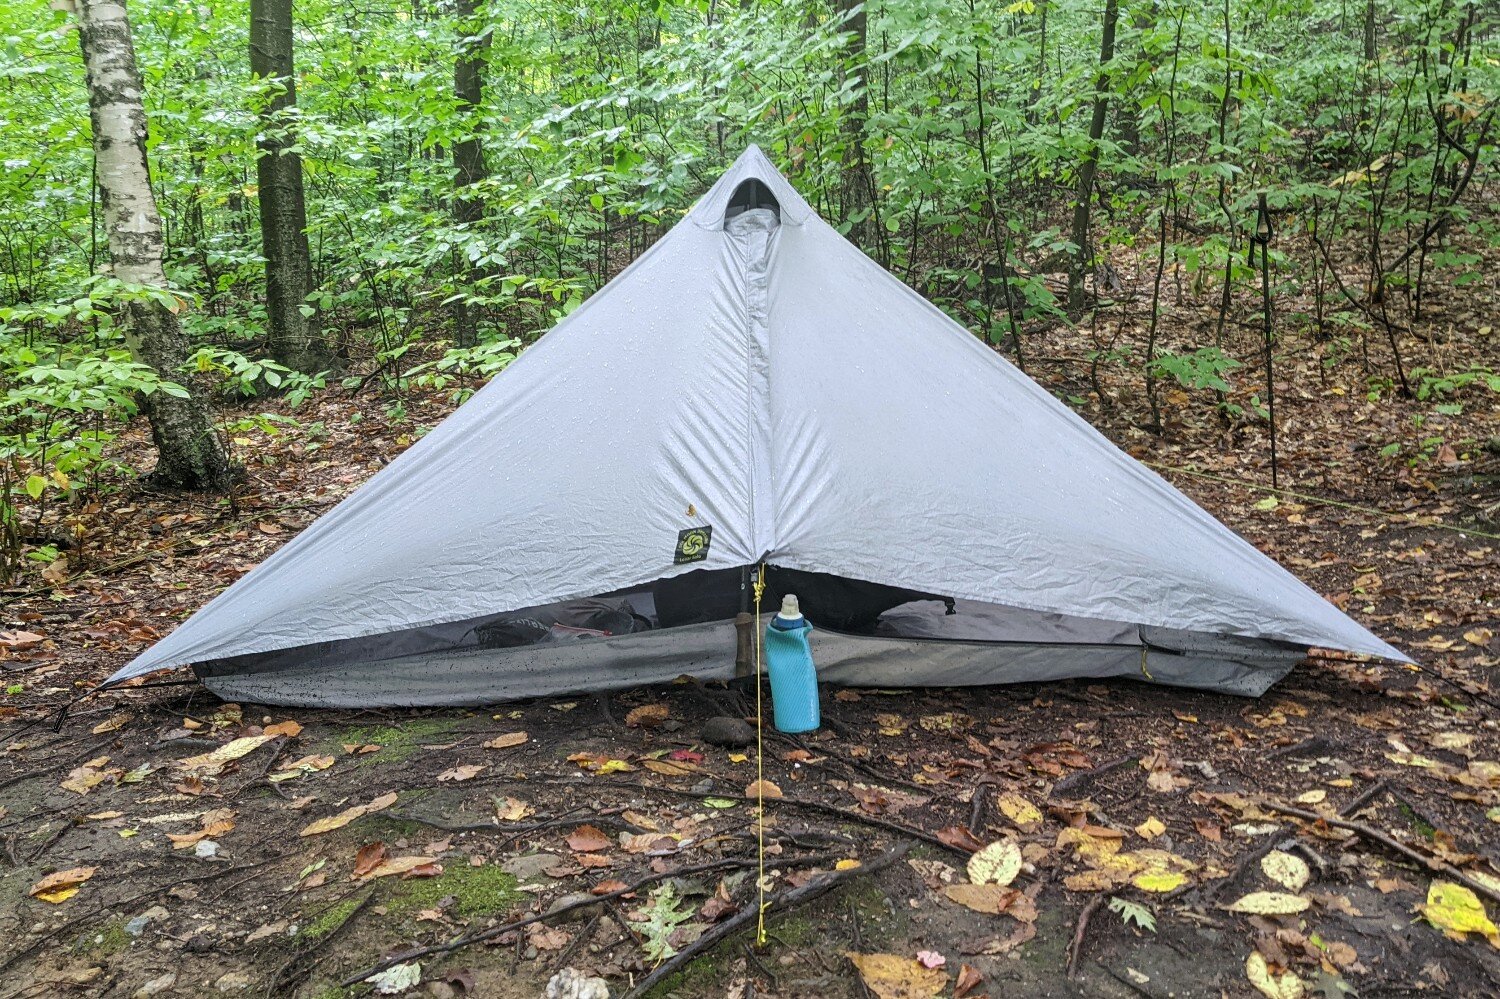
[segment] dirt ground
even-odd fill
[[[1289,331],[1279,400],[1282,494],[1269,493],[1264,422],[1226,418],[1199,394],[1165,390],[1166,432],[1148,432],[1136,375],[1078,360],[1108,334],[1083,331],[1034,346],[1030,370],[1120,443],[1354,616],[1422,661],[1421,669],[1317,655],[1259,701],[1112,680],[980,689],[823,691],[824,729],[801,739],[765,733],[766,814],[767,944],[753,947],[757,871],[756,748],[711,746],[701,734],[711,716],[753,717],[753,694],[695,683],[461,711],[291,711],[221,703],[195,684],[125,688],[81,699],[53,732],[58,707],[97,683],[353,489],[452,407],[450,399],[330,392],[295,413],[275,404],[242,408],[230,431],[246,480],[230,499],[157,494],[122,478],[70,508],[35,511],[31,530],[66,549],[5,591],[0,738],[0,999],[49,996],[366,995],[372,984],[340,985],[383,964],[387,987],[419,968],[412,995],[538,997],[562,968],[604,978],[615,997],[646,983],[657,996],[1356,996],[1500,994],[1500,757],[1500,623],[1500,406],[1478,390],[1405,400],[1380,387],[1357,350]],[[1435,335],[1402,343],[1433,372],[1494,348],[1488,326],[1433,306]],[[1170,326],[1184,342],[1200,340],[1211,320],[1188,312]],[[669,954],[734,929],[679,970]],[[123,446],[126,460],[145,454],[138,431]]]

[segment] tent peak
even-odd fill
[[[736,192],[746,181],[757,181],[768,190],[778,206],[782,224],[800,225],[813,215],[812,209],[759,146],[751,143],[695,205],[687,218],[702,229],[723,229],[726,212]]]

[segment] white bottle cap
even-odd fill
[[[801,614],[798,599],[795,595],[789,594],[783,597],[782,608],[777,616],[788,619],[801,617]]]

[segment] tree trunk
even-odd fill
[[[1090,208],[1099,152],[1099,144],[1102,140],[1107,111],[1109,78],[1107,68],[1114,55],[1114,45],[1118,13],[1118,0],[1106,0],[1099,63],[1100,68],[1095,83],[1095,98],[1088,137],[1089,143],[1079,170],[1072,226],[1072,240],[1076,248],[1069,271],[1068,290],[1068,310],[1076,313],[1083,308],[1085,271],[1093,256],[1089,248]]]
[[[301,310],[312,287],[311,263],[306,233],[305,199],[300,158],[293,148],[296,96],[293,55],[292,0],[250,0],[249,58],[252,76],[273,83],[281,91],[265,101],[260,110],[257,169],[259,212],[266,271],[269,354],[292,369],[312,373],[331,367],[333,359],[329,346]]]
[[[841,26],[851,35],[844,58],[845,74],[861,76],[853,102],[843,118],[842,129],[845,149],[843,162],[845,167],[843,199],[846,217],[852,220],[848,238],[857,245],[870,250],[870,236],[874,231],[870,218],[873,207],[873,181],[867,160],[864,142],[869,109],[866,53],[868,38],[867,18],[862,0],[837,0],[837,12],[847,18]]]
[[[147,123],[124,0],[80,0],[77,7],[103,218],[114,277],[128,284],[165,290],[162,222],[152,190],[146,153]],[[152,479],[160,485],[181,488],[223,488],[230,481],[230,466],[205,404],[192,396],[180,397],[157,391],[143,401],[159,456]],[[168,382],[179,379],[187,358],[187,341],[174,310],[158,299],[141,299],[126,304],[120,317],[131,354]]]
[[[455,194],[453,204],[454,222],[470,228],[482,218],[484,207],[483,198],[465,190],[488,177],[480,135],[482,130],[483,72],[491,36],[487,27],[478,35],[470,34],[475,28],[476,0],[457,0],[455,9],[459,32],[454,75],[454,87],[460,116],[466,123],[464,137],[453,145],[453,154]],[[460,347],[473,347],[477,342],[473,311],[463,300],[454,303],[455,339]],[[464,255],[461,265],[467,279],[472,277],[473,269]]]

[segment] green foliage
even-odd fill
[[[1108,903],[1109,910],[1120,916],[1122,922],[1127,926],[1134,924],[1136,927],[1152,933],[1156,932],[1156,920],[1150,909],[1143,905],[1126,899],[1112,896]]]
[[[0,576],[19,563],[24,524],[130,473],[109,460],[115,433],[151,394],[204,390],[226,403],[278,395],[294,406],[326,387],[329,374],[297,374],[268,359],[255,164],[257,130],[286,131],[303,161],[314,287],[300,309],[337,348],[352,385],[374,384],[401,420],[408,390],[441,390],[460,402],[662,235],[748,141],[759,142],[818,210],[880,262],[994,345],[1021,352],[1034,332],[1067,321],[1055,280],[1073,254],[1152,259],[1160,231],[1179,295],[1216,305],[1224,282],[1246,287],[1245,226],[1260,191],[1267,191],[1280,228],[1333,250],[1356,246],[1368,259],[1339,264],[1350,295],[1331,289],[1324,265],[1276,248],[1277,281],[1319,289],[1316,318],[1329,367],[1357,361],[1387,380],[1369,345],[1384,329],[1369,288],[1414,313],[1425,288],[1492,281],[1500,224],[1464,187],[1493,173],[1500,64],[1485,51],[1498,26],[1492,4],[1391,0],[1378,6],[1376,59],[1364,54],[1363,7],[1329,0],[1279,0],[1224,18],[1219,5],[1123,0],[1114,59],[1099,67],[1100,4],[1071,0],[953,4],[932,0],[869,0],[863,34],[842,4],[483,0],[468,24],[442,6],[359,10],[327,0],[297,2],[297,110],[264,127],[257,114],[282,85],[249,77],[247,0],[213,7],[133,0],[130,11],[150,122],[149,157],[166,230],[169,288],[130,287],[105,275],[84,79],[72,18],[41,0],[14,0],[0,59]],[[1097,357],[1198,392],[1231,393],[1234,369],[1255,347],[1231,326],[1210,341],[1098,344]],[[174,309],[191,343],[187,371],[158,373],[133,360],[116,318],[141,300]],[[1495,380],[1490,368],[1464,374],[1413,373],[1412,392],[1448,407]],[[479,138],[488,176],[464,191],[478,218],[456,219],[453,148]],[[1084,154],[1097,159],[1088,247],[1072,245],[1070,214]],[[471,109],[452,93],[458,52],[482,52],[484,100]],[[1088,135],[1096,80],[1105,90],[1107,125],[1097,145]],[[1378,399],[1401,387],[1405,376],[1371,384]]]
[[[691,908],[683,909],[684,900],[678,898],[671,884],[666,882],[651,892],[649,903],[641,910],[646,919],[635,927],[644,938],[643,948],[648,959],[657,964],[676,954],[676,949],[670,944],[670,937],[679,926],[692,918],[693,912]]]
[[[1164,354],[1157,357],[1154,362],[1157,374],[1174,378],[1184,389],[1229,392],[1233,387],[1224,377],[1230,372],[1243,366],[1240,362],[1225,354],[1222,349],[1215,347],[1205,347],[1186,354]]]

